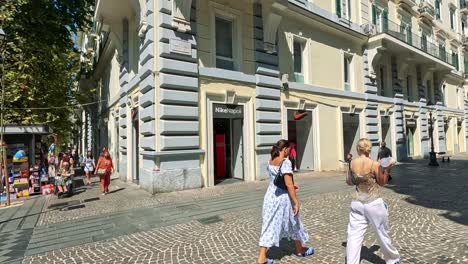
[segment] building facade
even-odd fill
[[[96,0],[93,28],[79,34],[77,39],[82,51],[81,90],[95,89],[94,101],[100,103],[87,105],[82,112],[82,147],[97,150],[102,144],[109,147],[121,179],[134,182],[152,193],[213,186],[227,178],[249,181],[264,179],[271,147],[279,138],[287,138],[296,144],[298,170],[338,170],[346,154],[355,152],[355,144],[360,137],[368,137],[373,145],[373,156],[377,154],[379,140],[385,140],[398,160],[427,157],[430,150],[429,122],[432,115],[435,152],[459,153],[467,150],[468,89],[464,81],[468,70],[468,6],[464,1],[446,0],[315,0],[311,1],[301,0],[121,0],[118,5],[109,0]]]

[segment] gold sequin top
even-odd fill
[[[363,203],[369,203],[379,198],[379,186],[376,180],[376,179],[375,175],[371,172],[368,173],[363,175],[359,175],[352,172],[354,176],[354,180],[356,187],[356,193],[354,198],[359,201]]]

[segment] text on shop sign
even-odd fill
[[[214,111],[214,117],[217,118],[242,118],[243,116],[243,108],[242,106],[234,105],[227,105],[215,104],[213,105]]]

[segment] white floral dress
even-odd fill
[[[309,237],[307,231],[305,231],[300,219],[299,214],[295,217],[293,211],[293,203],[290,198],[287,190],[282,190],[274,185],[274,179],[278,172],[279,166],[268,165],[268,170],[270,181],[268,189],[264,197],[262,216],[263,220],[259,246],[268,248],[274,246],[279,247],[279,241],[283,238],[287,238],[290,240],[299,240],[303,244],[308,241]],[[285,159],[281,167],[282,174],[292,174],[292,167],[291,162],[287,159]]]

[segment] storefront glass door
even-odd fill
[[[292,165],[299,170],[314,170],[314,156],[313,133],[313,124],[312,111],[307,111],[287,110],[288,120],[288,140],[294,144],[293,147],[296,153],[296,158],[291,161],[295,164]]]
[[[356,149],[356,145],[360,138],[359,115],[355,114],[343,113],[343,141],[344,145],[343,147],[344,153],[343,151],[344,156],[343,159],[345,160],[347,155],[350,153],[352,154],[354,158],[358,156]]]
[[[243,106],[233,105],[214,104],[213,122],[214,146],[214,168],[215,184],[221,183],[227,179],[232,178],[243,180],[244,178],[244,157],[243,112]]]
[[[410,157],[414,156],[414,138],[415,128],[408,127],[406,133],[407,142],[408,156]]]

